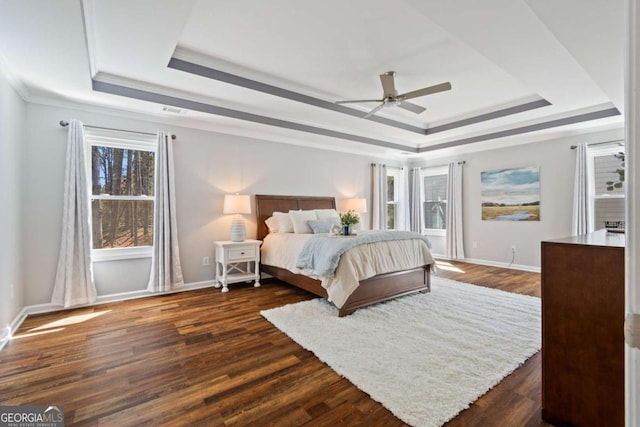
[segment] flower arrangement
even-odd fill
[[[358,224],[360,220],[359,215],[353,210],[349,210],[348,212],[342,213],[339,214],[340,218],[341,225],[344,226],[348,226]]]

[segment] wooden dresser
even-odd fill
[[[542,242],[541,246],[542,254],[542,419],[557,426],[624,426],[624,234],[610,233],[603,230],[589,234]]]

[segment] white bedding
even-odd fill
[[[381,274],[414,268],[429,264],[435,264],[434,260],[424,241],[418,239],[390,241],[367,244],[350,249],[342,255],[334,277],[316,277],[296,268],[297,259],[306,241],[313,234],[277,233],[270,233],[264,238],[261,250],[261,263],[285,269],[297,274],[303,274],[321,280],[322,285],[327,291],[328,297],[338,308],[342,307],[348,298],[359,285],[359,281]]]

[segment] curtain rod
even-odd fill
[[[381,164],[379,165],[385,166],[389,168],[399,169],[400,170],[404,170],[404,167],[390,166],[385,165],[387,164]],[[377,163],[371,163],[371,165],[372,167],[378,165]]]
[[[615,143],[622,143],[623,146],[624,144],[624,140],[616,139],[618,140],[613,140],[600,142],[594,143],[588,143],[587,146],[593,146],[606,144]],[[570,149],[571,148],[573,150],[577,148],[577,145],[571,145]]]
[[[418,166],[419,169],[432,168],[437,168],[448,167],[449,165],[449,163],[446,164],[436,165],[422,166]],[[461,166],[466,164],[466,161],[464,160],[460,160],[462,161],[455,162],[459,165],[461,165]]]
[[[110,130],[126,132],[131,133],[141,134],[148,135],[157,135],[154,133],[144,132],[138,131],[134,131],[121,129],[105,127],[87,125],[83,125],[84,127],[96,129]],[[60,120],[59,124],[63,127],[67,127],[69,124],[69,122],[64,120]],[[176,134],[171,134],[172,140],[176,140]]]

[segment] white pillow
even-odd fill
[[[315,210],[317,217],[317,219],[322,220],[320,219],[339,218],[339,216],[338,212],[334,209],[317,209]]]
[[[312,234],[313,232],[307,221],[313,220],[317,220],[317,216],[315,211],[311,210],[303,211],[298,211],[290,210],[289,213],[293,226],[294,233],[299,234]]]
[[[293,233],[294,230],[290,215],[287,213],[277,212],[273,212],[273,216],[278,223],[278,233]]]
[[[267,225],[269,232],[270,233],[277,233],[279,228],[279,224],[277,220],[277,219],[272,216],[265,220],[265,224]]]

